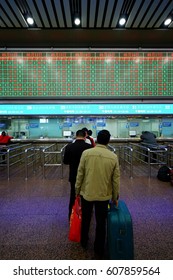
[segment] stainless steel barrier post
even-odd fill
[[[7,177],[9,181],[10,178],[10,151],[8,148],[7,153]]]
[[[123,146],[122,145],[121,150],[123,150],[123,156],[122,161],[123,159],[123,165],[125,169],[125,163],[127,163],[129,165],[130,169],[130,178],[133,178],[133,148],[129,146]]]

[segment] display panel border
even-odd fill
[[[97,65],[95,65],[95,70],[98,77],[92,84],[92,76],[91,69],[89,70],[88,90],[86,85],[83,90],[78,92],[76,87],[78,83],[82,87],[85,83],[87,86],[87,78],[84,83],[76,76],[70,80],[72,81],[68,86],[68,78],[67,80],[68,69],[65,67],[64,82],[60,83],[61,88],[59,95],[56,92],[58,87],[57,82],[53,83],[56,89],[53,94],[53,84],[51,79],[50,82],[50,93],[48,86],[44,93],[44,83],[41,77],[40,88],[35,87],[34,83],[37,83],[37,75],[27,83],[26,89],[30,83],[33,88],[29,95],[29,91],[24,94],[24,85],[19,83],[14,87],[15,93],[9,95],[10,86],[10,81],[8,81],[1,83],[0,92],[0,99],[5,100],[32,100],[46,100],[50,99],[59,100],[89,100],[115,100],[122,99],[126,100],[143,99],[172,99],[173,97],[172,81],[173,71],[173,51],[133,51],[129,50],[113,51],[79,51],[63,51],[59,52],[37,51],[32,51],[0,52],[0,59],[11,58],[11,61],[16,58],[16,63],[20,65],[23,58],[31,59],[32,63],[35,63],[44,58],[46,61],[46,71],[48,68],[47,64],[50,64],[50,59],[58,59],[63,63],[64,61],[68,62],[72,60],[78,63],[81,57],[87,62],[88,60],[90,69],[94,60],[101,61],[107,64],[112,64],[111,60],[117,58],[122,64],[122,68],[116,73],[121,72],[117,79],[119,83],[110,82],[113,78],[117,71],[113,65],[112,75],[108,70],[106,74],[102,76],[101,70],[96,71]],[[144,58],[149,62],[156,64],[161,63],[158,65],[154,65],[148,68],[145,67],[144,74],[140,68],[140,62],[142,62]],[[126,72],[125,64],[126,62],[130,63],[138,70],[131,69],[128,65],[128,72]],[[75,83],[74,91],[74,95],[70,93],[70,84]],[[75,71],[71,68],[70,72],[71,77]],[[148,93],[144,88],[148,82]],[[97,85],[98,87],[98,96],[95,92]],[[136,88],[136,93],[130,94]],[[1,92],[6,88],[7,93]],[[78,76],[80,72],[78,68],[77,72]],[[87,69],[83,68],[84,74]],[[144,78],[148,77],[148,81],[149,82]],[[60,80],[64,80],[62,76]],[[159,66],[160,70],[156,68]],[[153,73],[154,78],[151,77]],[[129,75],[133,76],[131,79]]]
[[[172,116],[173,114],[173,104],[167,103],[152,104],[146,103],[145,104],[141,103],[119,103],[115,104],[107,103],[91,103],[93,104],[85,103],[64,103],[54,104],[50,103],[40,104],[27,103],[21,104],[11,104],[0,104],[0,116],[97,116],[101,115],[108,116],[126,116],[159,115],[159,116],[163,115]]]

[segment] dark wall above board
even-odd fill
[[[121,29],[117,30],[93,29],[64,29],[59,30],[55,29],[48,30],[16,29],[0,29],[0,47],[2,51],[11,48],[50,48],[50,52],[52,48],[87,48],[89,51],[89,48],[123,48],[173,48],[173,29],[167,29],[159,30],[148,29],[137,30],[139,29],[131,30],[127,30]]]
[[[173,0],[78,0],[17,0],[13,1],[5,0],[0,0],[0,47],[26,47],[55,47],[70,47],[74,48],[79,47],[95,47],[100,48],[104,47],[123,48],[135,47],[165,48],[173,48]],[[81,23],[77,26],[74,25],[74,19],[77,15],[80,19]],[[120,27],[119,20],[124,16],[126,21],[124,25]],[[28,15],[33,18],[33,25],[30,25],[27,20]],[[171,18],[171,22],[165,27],[164,23],[167,18]]]

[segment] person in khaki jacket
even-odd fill
[[[82,214],[81,243],[82,247],[85,248],[87,247],[90,224],[93,209],[93,205],[95,207],[96,227],[94,246],[94,250],[96,255],[100,258],[104,258],[104,251],[106,232],[106,222],[108,206],[109,200],[112,200],[117,206],[118,204],[119,193],[120,187],[120,172],[118,159],[116,154],[107,149],[107,145],[110,139],[110,134],[108,130],[101,130],[97,136],[97,143],[95,147],[84,151],[80,160],[77,175],[75,189],[76,187],[76,195],[81,194]]]

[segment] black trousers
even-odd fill
[[[75,200],[75,182],[70,182],[71,189],[70,192],[69,209],[69,218],[70,220],[71,211],[72,213],[72,208],[74,204]]]
[[[86,247],[88,240],[89,231],[92,214],[93,208],[94,205],[95,209],[96,227],[95,234],[94,249],[96,254],[103,255],[104,253],[105,242],[106,234],[106,225],[108,206],[108,202],[110,201],[89,201],[85,200],[82,196],[81,200],[82,206],[82,217],[81,238],[81,243],[83,247]]]

